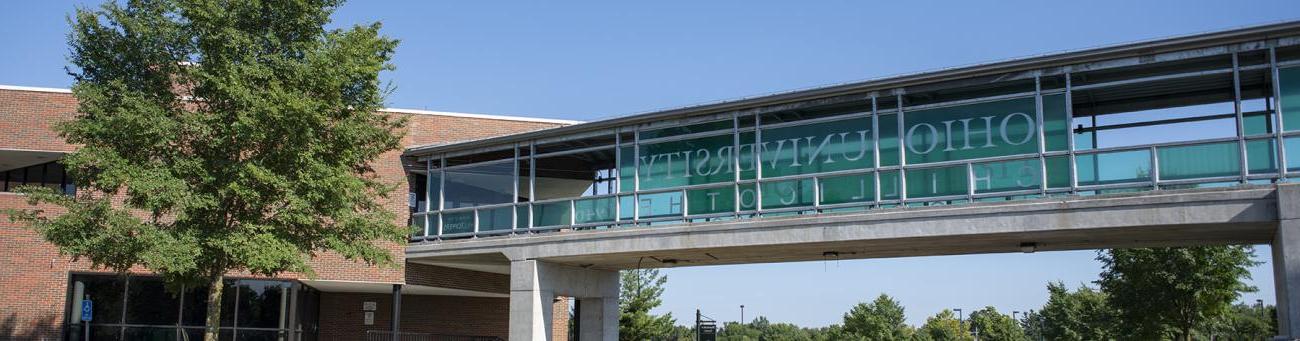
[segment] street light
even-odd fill
[[[1018,311],[1013,311],[1013,320],[1014,320],[1018,321],[1017,314],[1021,313]]]
[[[962,309],[958,308],[954,308],[953,310],[959,314],[959,322],[964,322],[964,319],[962,313]]]
[[[744,316],[744,308],[745,306],[743,304],[739,306],[740,308],[740,323],[743,324],[745,323]]]

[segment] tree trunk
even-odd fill
[[[1184,341],[1191,341],[1193,340],[1192,335],[1191,328],[1189,327],[1184,327],[1182,330],[1180,339]]]
[[[223,273],[212,276],[207,297],[207,307],[205,325],[204,341],[218,341],[220,327],[221,307],[224,279]]]

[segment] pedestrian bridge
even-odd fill
[[[409,148],[403,157],[411,180],[411,237],[406,261],[511,275],[511,340],[547,340],[553,295],[578,298],[578,333],[584,339],[617,340],[618,269],[958,254],[1220,244],[1273,244],[1280,328],[1286,338],[1300,336],[1300,186],[1287,183],[1300,175],[1300,22],[1291,22],[942,70],[655,112],[483,140]]]

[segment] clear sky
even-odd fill
[[[566,2],[420,1],[351,1],[336,14],[336,25],[383,21],[386,34],[402,41],[394,61],[398,70],[382,75],[397,88],[388,100],[391,107],[588,120],[816,86],[1103,45],[1297,19],[1300,3],[1293,0],[1259,1],[998,1],[994,3],[914,1],[734,1],[570,1]],[[969,312],[989,304],[1003,311],[1037,309],[1046,300],[1046,282],[1091,283],[1100,270],[1093,251],[1075,251],[686,268],[666,270],[670,280],[661,311],[674,313],[680,324],[690,324],[696,307],[724,322],[739,319],[739,305],[745,304],[747,318],[758,315],[808,326],[835,324],[851,305],[886,292],[902,301],[913,325],[944,308],[962,308]],[[0,1],[0,84],[67,88],[72,80],[62,71],[66,61],[66,15],[78,2],[48,1]],[[1267,246],[1257,248],[1258,259],[1267,263],[1252,269],[1259,291],[1242,299],[1274,302]]]

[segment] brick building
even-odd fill
[[[391,329],[395,291],[400,290],[400,327],[402,332],[504,339],[508,335],[509,270],[451,264],[430,265],[404,262],[404,245],[390,245],[399,267],[372,267],[326,253],[314,258],[315,279],[289,273],[275,278],[259,278],[231,273],[223,309],[223,340],[363,340],[368,333],[384,337]],[[124,276],[58,254],[57,248],[43,241],[39,235],[0,216],[0,335],[0,340],[81,340],[83,331],[75,297],[89,297],[94,303],[90,332],[92,340],[186,340],[201,335],[204,290],[189,290],[176,297],[161,290],[161,283],[145,269],[137,269]],[[66,143],[52,128],[56,123],[73,118],[78,103],[68,90],[0,85],[0,209],[28,207],[24,197],[10,191],[20,184],[43,184],[74,193],[75,185],[66,180],[57,160],[78,147]],[[404,146],[439,144],[545,129],[575,123],[570,121],[394,109],[385,109],[382,113],[409,116]],[[381,177],[395,183],[407,183],[400,150],[391,151],[377,160],[375,168]],[[396,195],[386,204],[404,220],[410,205],[404,196]],[[555,339],[564,339],[567,332],[567,313],[554,321]],[[557,311],[566,311],[570,301],[558,298],[554,303]]]

